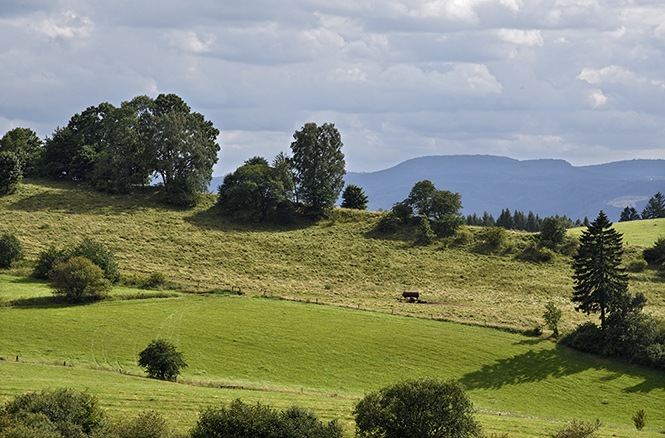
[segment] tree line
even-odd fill
[[[622,212],[619,221],[622,222],[646,219],[650,219],[665,218],[665,196],[663,196],[661,192],[657,192],[654,196],[650,198],[642,211],[641,216],[633,206],[626,206]]]
[[[22,177],[39,177],[87,182],[100,191],[111,193],[129,193],[133,187],[146,185],[157,178],[164,187],[165,201],[177,205],[190,206],[196,203],[197,194],[207,189],[220,147],[216,140],[220,132],[202,114],[195,112],[176,94],[159,94],[156,99],[146,96],[138,96],[117,107],[107,102],[89,107],[79,114],[72,116],[65,127],[57,127],[53,133],[42,142],[30,128],[16,128],[6,133],[0,140],[0,195],[10,193]]]

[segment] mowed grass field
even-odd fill
[[[466,386],[486,428],[519,436],[543,436],[571,419],[600,420],[615,436],[633,436],[631,416],[640,407],[648,411],[651,426],[639,436],[655,434],[665,426],[665,373],[601,359],[562,348],[544,338],[532,338],[497,330],[439,321],[282,300],[249,297],[184,295],[178,298],[112,301],[80,306],[1,307],[2,333],[0,372],[2,376],[0,399],[26,391],[57,386],[77,387],[97,394],[114,415],[131,414],[146,408],[163,412],[175,426],[187,429],[195,422],[197,413],[205,407],[237,398],[285,407],[295,403],[312,409],[324,419],[340,419],[351,434],[353,405],[366,393],[405,378],[420,377],[457,378]],[[136,377],[143,375],[136,365],[136,354],[155,336],[172,340],[183,352],[189,365],[183,374],[182,385]]]
[[[518,331],[541,325],[545,303],[552,300],[564,310],[563,329],[591,319],[574,311],[569,301],[572,288],[570,259],[561,255],[546,265],[516,260],[515,256],[530,236],[511,232],[508,250],[492,255],[444,240],[427,247],[415,246],[407,236],[379,236],[372,230],[380,214],[338,210],[329,221],[285,227],[231,224],[217,215],[212,194],[195,210],[169,210],[156,201],[158,194],[152,187],[129,197],[104,195],[74,184],[30,181],[15,194],[0,198],[0,233],[13,232],[23,243],[27,259],[0,276],[0,369],[0,401],[17,394],[46,387],[74,387],[95,393],[112,415],[121,416],[152,408],[165,414],[170,423],[185,433],[205,406],[238,398],[286,407],[294,403],[313,409],[322,419],[340,418],[350,436],[353,432],[352,407],[366,393],[401,379],[428,376],[459,379],[467,388],[486,430],[516,437],[545,436],[573,418],[605,423],[600,436],[658,436],[665,427],[665,373],[569,351],[542,337],[535,338],[488,328],[497,326]],[[59,247],[78,243],[83,237],[92,237],[115,250],[122,274],[162,272],[175,287],[172,298],[124,300],[140,291],[116,286],[113,300],[82,306],[48,305],[38,298],[51,295],[46,283],[26,278],[39,252],[51,245]],[[145,379],[136,365],[136,354],[157,336],[171,340],[184,352],[188,365],[180,385]],[[648,312],[665,316],[665,286],[654,270],[629,275],[631,291],[643,291],[649,299]],[[627,258],[634,257],[660,235],[661,220],[645,228],[626,231]],[[634,431],[631,414],[644,408],[650,417],[646,431]],[[417,290],[428,303],[412,304],[397,300],[403,290]],[[241,287],[243,297],[207,292]],[[21,299],[32,305],[8,306],[11,301]]]

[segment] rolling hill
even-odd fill
[[[414,183],[424,179],[430,179],[438,189],[461,193],[464,215],[487,211],[496,218],[504,208],[526,212],[531,211],[541,216],[564,215],[574,219],[595,218],[600,210],[604,211],[612,221],[617,221],[621,211],[626,205],[635,206],[640,212],[650,197],[659,191],[665,191],[665,160],[637,160],[617,162],[599,165],[575,167],[563,160],[534,160],[520,161],[506,157],[458,155],[454,156],[433,156],[411,159],[389,169],[368,173],[349,172],[346,176],[345,183],[359,185],[369,196],[369,210],[390,209],[394,203],[405,199]]]

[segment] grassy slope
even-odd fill
[[[247,294],[267,293],[334,304],[482,324],[513,326],[529,328],[541,323],[544,304],[552,299],[566,311],[562,325],[570,328],[585,317],[575,312],[568,301],[572,285],[568,259],[560,257],[554,263],[540,264],[517,262],[512,255],[500,256],[478,254],[465,249],[445,248],[439,243],[426,248],[414,246],[410,241],[379,238],[371,231],[378,214],[338,210],[337,221],[325,221],[316,225],[284,228],[230,224],[219,217],[214,207],[214,195],[193,211],[166,210],[156,202],[154,189],[130,197],[105,195],[66,183],[34,182],[21,186],[17,194],[0,198],[0,232],[7,230],[16,233],[26,248],[27,257],[34,260],[40,251],[49,246],[76,243],[84,236],[93,236],[107,244],[116,251],[123,273],[162,271],[172,280],[194,289],[241,287]],[[654,312],[665,308],[665,293],[652,274],[635,276],[635,286],[647,295]],[[417,306],[401,303],[396,300],[404,290],[418,290],[430,304]]]
[[[44,362],[57,362],[137,372],[134,362],[136,350],[156,335],[175,338],[191,362],[186,379],[339,395],[344,397],[314,397],[299,403],[348,422],[352,402],[363,393],[400,378],[418,375],[459,377],[469,388],[477,407],[495,413],[500,411],[541,418],[600,418],[619,429],[617,436],[629,435],[630,413],[643,406],[650,412],[652,432],[663,425],[663,375],[603,361],[555,348],[551,343],[479,328],[387,315],[391,312],[479,323],[529,327],[539,322],[544,302],[554,300],[566,309],[564,326],[584,319],[567,304],[572,282],[566,259],[545,265],[516,262],[512,256],[485,256],[462,249],[414,247],[406,241],[377,239],[370,231],[375,214],[343,212],[335,222],[281,229],[232,225],[219,219],[212,208],[213,198],[194,211],[166,211],[155,202],[152,190],[131,198],[106,196],[67,184],[24,184],[16,195],[0,198],[0,232],[14,231],[25,245],[29,261],[17,271],[25,273],[40,250],[50,245],[76,242],[89,234],[110,245],[118,253],[123,273],[161,271],[192,289],[239,286],[251,294],[272,293],[301,299],[386,312],[379,314],[269,300],[187,296],[163,300],[105,302],[85,307],[3,308],[0,355]],[[534,436],[552,428],[551,423],[489,414],[481,417],[490,430],[511,431],[511,436]],[[0,296],[6,299],[49,294],[43,284],[7,277],[0,279]],[[664,309],[662,285],[650,272],[633,276],[631,286],[646,292],[656,314]],[[153,404],[168,411],[173,395],[142,396],[142,383],[131,383],[126,390],[132,410]],[[0,362],[5,396],[35,388],[15,375],[12,363]],[[211,395],[209,388],[178,389],[191,403],[239,394],[228,389]],[[394,300],[402,290],[420,290],[426,299],[437,304],[411,305]],[[252,392],[257,398],[286,404],[292,393]],[[52,368],[37,385],[61,385]],[[103,388],[108,372],[90,377],[90,388]],[[117,410],[112,393],[106,390],[108,405]],[[191,423],[198,405],[192,407],[184,424]],[[61,381],[72,383],[78,378],[64,376]],[[220,347],[208,354],[211,345]]]
[[[558,347],[549,341],[484,328],[335,307],[260,298],[186,295],[178,298],[105,302],[86,306],[0,308],[3,332],[0,356],[13,360],[18,353],[22,361],[69,365],[77,368],[52,367],[27,383],[12,371],[15,364],[0,362],[5,395],[41,387],[43,381],[49,385],[81,386],[76,380],[83,367],[111,370],[140,375],[135,363],[136,353],[156,335],[173,340],[185,354],[189,365],[184,374],[185,381],[266,389],[248,397],[247,391],[197,389],[128,378],[113,377],[107,371],[85,377],[84,385],[100,395],[115,412],[121,411],[124,398],[130,410],[155,406],[166,412],[173,407],[173,398],[183,399],[183,409],[169,417],[181,424],[190,425],[201,406],[217,403],[219,398],[259,399],[280,405],[297,402],[328,416],[349,422],[353,403],[366,392],[407,377],[428,376],[459,379],[466,385],[476,406],[484,413],[483,422],[490,428],[500,428],[498,413],[540,420],[533,423],[518,422],[532,434],[535,428],[554,427],[545,420],[600,419],[609,427],[628,433],[631,412],[641,407],[647,409],[654,427],[665,423],[665,391],[663,373],[603,360]],[[310,395],[302,399],[296,397],[300,391]]]

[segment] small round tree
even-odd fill
[[[0,268],[9,268],[14,261],[22,260],[23,256],[23,251],[21,243],[15,235],[7,233],[0,237]]]
[[[68,301],[75,302],[93,301],[101,299],[108,293],[111,288],[110,282],[105,278],[102,269],[84,257],[77,256],[71,258],[64,262],[56,263],[49,273],[49,282],[54,294],[64,296]]]
[[[544,320],[548,329],[552,330],[555,338],[559,338],[559,334],[558,325],[560,320],[562,316],[562,310],[557,307],[554,302],[547,302],[546,309],[543,315]]]
[[[380,438],[425,437],[468,438],[481,436],[480,426],[473,417],[473,406],[461,384],[455,380],[443,381],[436,379],[419,379],[398,383],[369,394],[356,405],[354,412],[356,422],[357,436],[364,438]]]
[[[139,366],[145,369],[149,377],[164,380],[174,381],[180,373],[180,369],[184,368],[188,366],[183,359],[182,352],[178,351],[175,346],[166,340],[157,339],[150,342],[148,346],[139,353]]]

